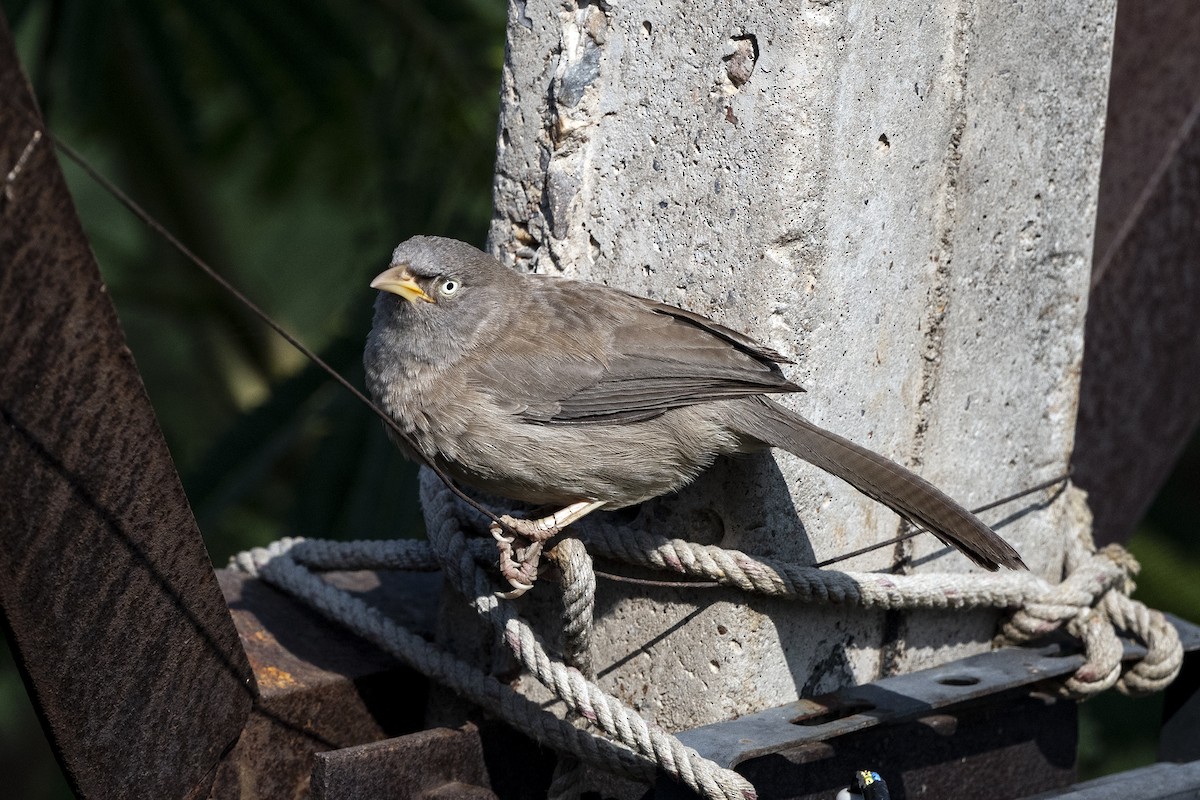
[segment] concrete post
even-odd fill
[[[511,3],[490,248],[511,265],[597,280],[695,310],[744,331],[796,359],[788,373],[808,391],[786,401],[813,420],[916,469],[971,507],[1064,472],[1072,447],[1115,1],[896,4],[823,0],[776,3],[665,0],[651,4],[530,1]],[[985,649],[995,620],[988,613],[893,616],[745,599],[730,591],[605,586],[598,599],[599,669],[630,652],[643,651],[603,677],[604,683],[667,728],[689,727]],[[786,454],[722,464],[678,497],[648,505],[634,522],[671,534],[811,563],[897,534],[897,516]],[[1064,538],[1090,525],[1083,505],[1072,492],[1000,529],[1039,574],[1060,576]],[[917,570],[968,571],[968,561],[924,538],[844,563],[844,569],[881,569],[907,554]],[[693,619],[658,639],[699,606]],[[1012,507],[985,516],[999,522]]]

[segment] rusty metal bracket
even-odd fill
[[[256,679],[260,692],[238,744],[221,760],[211,797],[215,799],[253,797],[305,797],[316,753],[339,752],[418,730],[423,725],[426,700],[426,680],[368,643],[263,582],[234,570],[219,570],[218,577]],[[419,630],[432,630],[439,584],[438,574],[358,573],[327,573],[324,577],[350,592],[365,596],[386,613],[414,618]]]
[[[1141,768],[1106,776],[1068,787],[1060,791],[1039,795],[1038,800],[1193,800],[1200,796],[1200,760],[1184,764],[1158,763]]]
[[[730,769],[761,755],[778,752],[957,705],[1029,687],[1073,672],[1085,663],[1082,655],[1057,643],[1040,648],[1004,648],[913,673],[884,678],[872,683],[850,687],[820,698],[807,699],[729,721],[700,727],[680,735],[680,739],[706,757]],[[1180,633],[1185,652],[1200,650],[1200,627],[1175,617],[1168,617]],[[1125,659],[1136,658],[1146,652],[1140,644],[1126,642]]]
[[[356,800],[367,797],[378,800],[541,800],[546,796],[555,762],[554,754],[498,720],[478,720],[456,729],[434,728],[385,741],[316,755],[312,778],[312,800]]]
[[[346,800],[350,798],[369,797],[375,800],[400,800],[404,798],[476,798],[480,800],[494,800],[484,762],[483,744],[477,727],[469,724],[460,729],[436,728],[385,741],[318,754],[313,768],[311,800]]]
[[[755,784],[761,798],[831,798],[858,769],[873,769],[883,774],[896,798],[920,785],[933,797],[963,794],[967,780],[973,798],[1010,798],[1066,786],[1074,779],[1075,705],[1039,690],[1039,685],[1071,673],[1083,664],[1083,655],[1055,643],[1039,649],[1007,648],[909,674],[896,676],[681,733],[678,738],[704,756],[745,775]],[[1172,616],[1186,652],[1200,653],[1200,627]],[[684,797],[676,785],[660,779],[655,793],[668,797]],[[1143,655],[1144,647],[1126,642],[1126,659]]]
[[[1164,700],[1163,718],[1158,755],[1159,762],[1200,762],[1200,648],[1185,652],[1184,663],[1179,675],[1166,690]]]

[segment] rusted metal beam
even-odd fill
[[[0,339],[0,604],[10,640],[56,753],[77,794],[84,798],[190,798],[206,796],[220,755],[236,741],[251,707],[252,676],[176,473],[85,238],[34,99],[20,70],[6,23],[0,18]]]
[[[484,719],[461,727],[424,729],[429,700],[426,680],[369,644],[260,581],[233,570],[219,570],[218,576],[260,688],[260,697],[236,747],[223,760],[211,796],[215,800],[241,798],[310,797],[316,800],[411,798],[535,800],[546,795],[555,756],[501,722]],[[440,614],[441,575],[382,572],[326,572],[323,578],[355,594],[424,637],[431,637]]]
[[[555,755],[498,720],[469,722],[458,728],[435,728],[367,745],[316,754],[310,800],[356,800],[367,797],[377,800],[540,800],[546,796],[556,761]]]
[[[255,676],[260,694],[240,740],[222,761],[211,795],[214,800],[241,798],[307,797],[315,758],[318,753],[343,750],[419,730],[423,724],[427,693],[425,679],[369,644],[260,581],[231,570],[219,570],[218,577]],[[328,574],[325,578],[363,596],[387,613],[413,622],[419,631],[432,629],[440,576],[361,572]]]
[[[1200,648],[1186,653],[1180,674],[1165,692],[1163,708],[1163,722],[1159,742],[1158,757],[1159,761],[1180,762],[1194,761],[1200,769]]]
[[[435,728],[364,746],[317,754],[313,774],[311,800],[424,800],[542,800],[547,794],[556,760],[555,755],[499,721],[468,722],[459,728]]]
[[[1076,704],[1039,691],[1035,684],[1078,667],[1083,659],[1048,648],[1043,652],[1013,648],[979,655],[930,669],[883,679],[679,734],[682,741],[726,767],[734,767],[752,782],[763,800],[812,800],[836,796],[858,770],[871,769],[884,777],[893,797],[916,796],[947,797],[965,794],[985,800],[1020,797],[1066,786],[1075,779]],[[686,797],[684,790],[660,780],[658,792],[667,797]]]
[[[463,800],[495,800],[496,795],[491,791],[483,758],[483,746],[477,727],[468,725],[461,729],[436,728],[381,742],[318,754],[314,765],[311,800],[349,800],[368,797],[374,800],[407,800],[420,797],[459,798]]]
[[[1200,85],[1194,78],[1200,66],[1200,7],[1192,0],[1162,0],[1152,3],[1123,2],[1118,5],[1091,289],[1088,306],[1073,468],[1075,482],[1088,491],[1096,539],[1100,544],[1127,539],[1165,481],[1200,419],[1200,336],[1196,336],[1196,320],[1200,315],[1200,169]]]
[[[909,721],[885,725],[773,755],[753,759],[739,768],[765,800],[815,800],[835,797],[858,769],[872,769],[885,778],[892,797],[952,797],[964,795],[981,800],[1000,800],[1031,795],[1071,784],[1075,777],[1076,702],[1034,693],[984,701],[979,704],[925,715]]]

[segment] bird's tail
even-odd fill
[[[749,413],[745,432],[774,447],[782,448],[849,483],[860,492],[886,505],[910,521],[927,529],[945,543],[958,549],[976,564],[994,572],[1001,565],[1012,569],[1027,568],[1018,552],[970,512],[927,481],[895,463],[842,437],[821,428],[764,397],[745,404]]]

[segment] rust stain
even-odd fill
[[[298,681],[287,671],[272,665],[267,665],[259,669],[256,664],[255,675],[261,690],[276,690],[292,688],[298,685]]]

